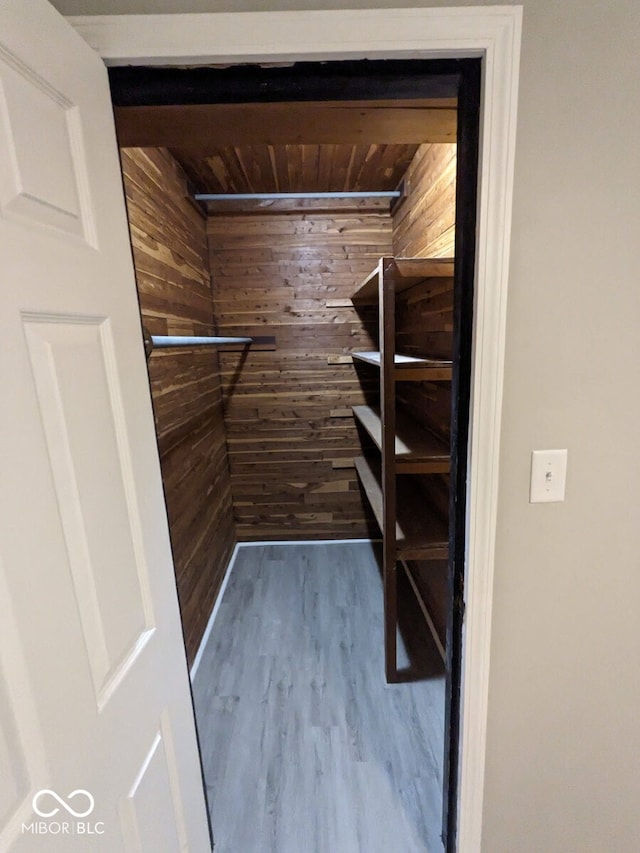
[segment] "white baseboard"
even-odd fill
[[[234,548],[217,595],[213,608],[203,635],[195,658],[190,671],[190,679],[192,684],[199,666],[221,604],[225,590],[229,580],[234,563],[236,559],[239,547],[241,543],[237,543]]]

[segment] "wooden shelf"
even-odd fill
[[[448,532],[447,525],[439,519],[429,515],[427,503],[424,497],[409,478],[399,478],[397,488],[397,501],[398,513],[396,527],[396,551],[397,559],[448,559]],[[357,457],[354,462],[358,476],[381,531],[383,522],[383,499],[379,472],[376,465],[363,457]]]
[[[352,360],[378,368],[380,407],[356,406],[352,410],[357,423],[368,433],[378,450],[378,455],[372,450],[372,461],[362,456],[354,461],[358,475],[383,535],[382,549],[385,640],[385,671],[388,682],[397,680],[397,647],[398,604],[396,567],[399,560],[448,559],[448,507],[439,507],[439,482],[421,483],[416,475],[445,475],[450,472],[450,454],[447,444],[430,431],[429,425],[440,422],[449,389],[436,385],[408,388],[412,415],[396,409],[396,382],[447,382],[452,380],[452,364],[449,360],[422,357],[425,341],[449,341],[447,336],[434,337],[429,333],[435,329],[433,313],[440,315],[443,324],[449,323],[450,303],[453,292],[454,260],[450,258],[396,258],[387,256],[382,258],[352,296],[352,303],[366,317],[377,315],[379,351],[352,353]],[[399,329],[406,349],[418,354],[396,353]],[[433,401],[433,417],[428,413]]]
[[[431,612],[428,602],[428,596],[423,593],[423,589],[421,584],[422,578],[420,567],[425,564],[414,561],[410,563],[403,559],[401,562],[410,585],[413,591],[430,633],[442,660],[446,663],[446,653],[445,646],[446,640],[444,631],[440,630]]]
[[[397,473],[448,473],[450,469],[450,454],[445,444],[432,433],[420,427],[410,418],[399,412],[396,415],[395,457]],[[353,407],[354,416],[367,432],[380,451],[382,448],[382,426],[380,412],[369,406],[364,405]]]
[[[394,354],[395,381],[450,381],[452,377],[452,361],[441,359],[432,359],[400,354]],[[381,362],[381,354],[378,350],[369,352],[351,352],[352,358],[367,364],[380,368]]]
[[[359,285],[357,289],[351,298],[352,302],[356,300],[364,301],[369,300],[373,302],[377,301],[378,295],[378,289],[379,275],[384,261],[389,259],[382,258],[378,264]]]
[[[429,278],[453,277],[454,271],[454,258],[399,258],[385,257],[360,285],[353,295],[351,300],[363,303],[374,303],[378,301],[379,293],[379,272],[384,271],[384,280],[394,287],[396,294],[412,287]]]

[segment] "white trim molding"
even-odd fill
[[[522,12],[521,6],[476,6],[472,7],[338,10],[328,11],[99,16],[76,17],[68,19],[108,64],[201,64],[373,58],[404,58],[483,57],[483,79],[471,413],[467,530],[466,601],[460,765],[458,850],[462,853],[477,853],[481,846],[489,676],[495,540],[496,536],[500,434],[517,98]]]
[[[226,569],[209,618],[190,671],[190,681],[193,683],[218,613],[237,557],[240,543],[236,543],[233,550]]]

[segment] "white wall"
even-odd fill
[[[640,35],[639,0],[525,0],[502,449],[502,467],[495,593],[483,853],[634,853],[640,849],[640,635],[636,626],[640,589],[640,527],[638,491],[640,480]],[[57,0],[56,4],[66,14],[131,12],[226,11],[411,5],[411,0],[286,2],[180,0]],[[528,473],[531,448],[569,447],[567,498],[564,504],[528,505]],[[491,5],[427,1],[413,5]]]
[[[637,616],[640,599],[639,447],[640,373],[640,5],[637,0],[540,0],[525,4],[509,308],[491,681],[484,847],[487,853],[630,853],[640,850],[640,636]],[[569,447],[567,498],[565,504],[527,505],[528,452],[534,447]]]

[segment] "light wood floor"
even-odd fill
[[[194,699],[214,836],[217,853],[441,853],[440,830],[444,701],[443,665],[419,617],[415,623],[422,639],[412,654],[415,681],[387,686],[383,674],[381,581],[372,545],[358,544],[273,545],[241,547],[194,682]],[[404,609],[412,610],[412,599],[408,596]]]

